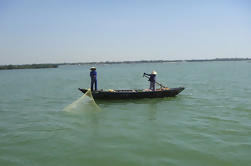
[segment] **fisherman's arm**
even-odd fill
[[[151,76],[151,74],[144,73],[144,75]]]

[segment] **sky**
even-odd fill
[[[227,58],[251,58],[251,1],[245,0],[175,0],[0,0],[0,65],[13,64],[50,63],[79,62],[123,61],[146,60],[167,60],[200,59]]]

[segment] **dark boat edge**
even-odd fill
[[[93,91],[92,94],[94,99],[112,100],[121,99],[131,99],[150,98],[157,98],[170,97],[174,97],[184,90],[186,88],[182,87],[177,87],[179,88],[171,88],[167,90],[156,91],[152,91],[134,90],[114,90],[114,92],[100,90],[98,91]],[[88,89],[84,89],[78,88],[82,93],[86,93]]]

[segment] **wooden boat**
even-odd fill
[[[170,97],[174,97],[184,90],[186,88],[182,87],[178,87],[180,88],[168,88],[156,89],[156,91],[146,90],[111,90],[103,91],[105,90],[92,91],[93,98],[96,99],[103,99],[107,100],[112,99],[112,100],[117,99],[130,99],[149,98],[157,98]],[[87,91],[87,89],[81,89],[79,88],[80,91],[84,93],[88,92]]]

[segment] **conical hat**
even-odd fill
[[[154,69],[151,74],[157,75],[157,73]]]

